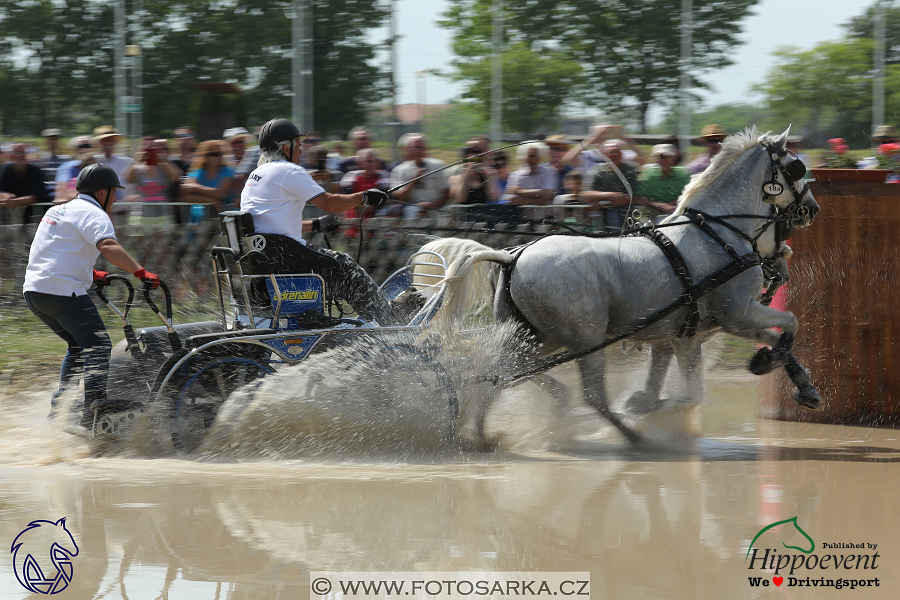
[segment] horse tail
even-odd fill
[[[445,289],[441,307],[430,322],[431,326],[442,332],[449,332],[452,324],[458,322],[466,312],[479,310],[491,304],[499,265],[509,265],[514,261],[514,255],[507,251],[490,249],[482,245],[485,249],[462,255],[454,260],[448,269],[443,282]]]

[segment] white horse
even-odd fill
[[[467,240],[439,240],[424,247],[449,257],[465,246],[465,254],[453,262],[446,276],[447,288],[442,307],[430,326],[447,329],[470,307],[484,302],[491,293],[497,320],[516,319],[534,330],[541,343],[531,355],[517,355],[506,368],[516,381],[567,360],[578,360],[586,401],[633,442],[641,439],[610,410],[606,397],[603,347],[622,339],[651,343],[654,348],[647,388],[628,402],[637,413],[651,411],[673,352],[686,376],[692,396],[700,399],[703,385],[699,378],[700,344],[718,329],[766,344],[751,360],[750,371],[761,375],[783,365],[798,390],[794,397],[802,405],[815,409],[821,400],[807,373],[790,352],[799,323],[792,313],[775,310],[758,302],[764,278],[760,255],[776,256],[781,250],[771,230],[775,219],[794,227],[808,227],[819,209],[802,178],[806,168],[785,150],[788,131],[779,136],[759,135],[755,128],[728,138],[709,168],[685,188],[676,210],[659,229],[665,235],[606,238],[551,235],[517,253],[490,249]],[[472,269],[486,261],[504,266],[495,282],[480,279],[480,288],[473,287]],[[477,434],[484,441],[485,404],[478,415]],[[542,360],[548,355],[564,349],[561,359]]]

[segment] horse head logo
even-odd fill
[[[15,539],[12,545],[13,565],[16,576],[21,585],[33,593],[45,594],[55,594],[64,590],[72,580],[73,572],[72,558],[78,555],[79,550],[71,533],[67,530],[64,517],[55,522],[43,520],[32,521]],[[48,560],[56,571],[55,575],[50,568],[45,571],[40,564],[49,567]]]

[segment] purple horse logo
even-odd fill
[[[72,558],[78,555],[79,550],[71,534],[66,528],[64,517],[55,522],[43,520],[32,521],[16,538],[12,545],[13,565],[16,576],[21,585],[33,593],[46,594],[56,594],[67,588],[73,576]],[[57,573],[53,574],[47,563],[47,555]],[[42,569],[41,562],[47,570]]]

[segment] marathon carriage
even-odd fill
[[[222,212],[222,238],[225,245],[212,248],[211,256],[221,320],[174,325],[172,321],[172,297],[165,283],[159,284],[165,297],[165,315],[154,301],[148,284],[143,289],[143,299],[164,325],[134,330],[127,317],[136,293],[127,277],[112,275],[108,279],[125,283],[128,295],[123,311],[106,297],[103,286],[98,285],[97,296],[122,319],[125,338],[112,349],[107,397],[143,403],[143,408],[105,415],[94,424],[95,436],[121,436],[147,411],[161,438],[170,438],[177,450],[190,452],[198,448],[226,400],[234,392],[327,349],[356,343],[363,349],[356,360],[403,377],[416,378],[429,393],[421,401],[440,403],[448,442],[455,437],[458,408],[455,393],[443,368],[436,360],[438,346],[418,342],[426,324],[440,307],[443,293],[444,258],[432,252],[417,252],[381,286],[381,291],[392,301],[412,285],[416,265],[428,265],[415,274],[416,288],[425,296],[425,304],[413,312],[407,326],[382,326],[356,318],[347,318],[334,301],[327,302],[324,279],[312,273],[276,274],[258,265],[267,265],[267,257],[253,246],[260,246],[249,212]],[[135,373],[149,374],[144,379]]]

